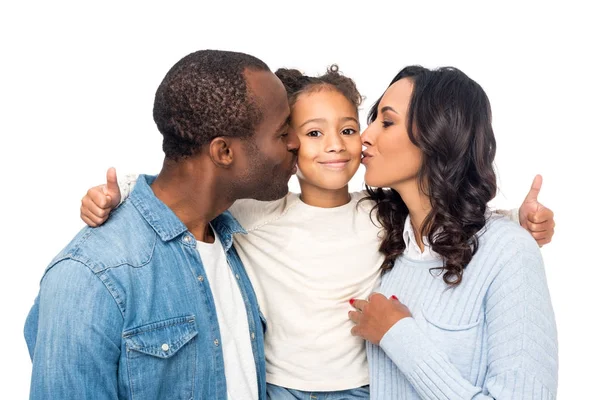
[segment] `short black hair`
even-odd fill
[[[253,56],[244,53],[215,50],[202,50],[190,54],[178,61],[169,71],[156,91],[153,114],[155,123],[163,136],[163,151],[168,159],[176,160],[193,155],[213,139],[220,136],[239,137],[251,137],[255,129],[262,119],[260,106],[249,91],[244,74],[245,70],[262,71],[271,71],[264,62]]]

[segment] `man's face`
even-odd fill
[[[266,201],[279,199],[288,193],[288,180],[296,172],[297,153],[299,145],[299,141],[296,135],[289,134],[290,110],[285,89],[280,80],[272,73],[268,71],[246,71],[246,76],[249,90],[253,95],[258,106],[261,110],[263,117],[261,123],[257,126],[253,136],[244,141],[244,153],[242,162],[241,179],[243,186],[243,197]]]

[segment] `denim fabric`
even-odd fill
[[[270,400],[354,400],[369,399],[369,385],[352,389],[329,392],[312,392],[290,389],[275,385],[267,384],[267,398]]]
[[[106,224],[98,228],[84,228],[49,265],[42,279],[39,294],[26,321],[25,336],[33,364],[30,399],[226,399],[227,395],[220,335],[213,296],[193,236],[169,208],[156,198],[150,187],[155,178],[141,175],[129,199],[114,212]],[[256,366],[260,400],[266,398],[263,334],[264,321],[261,317],[254,291],[232,243],[232,234],[245,231],[227,211],[211,222],[222,241],[229,265],[237,279],[247,312],[250,338]]]

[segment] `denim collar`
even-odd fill
[[[150,186],[156,178],[156,176],[144,175],[140,175],[130,196],[130,200],[134,206],[157,234],[164,241],[169,241],[188,231],[187,227],[180,220],[169,207],[156,197]],[[227,211],[217,217],[210,223],[220,238],[223,246],[226,252],[232,246],[233,238],[233,234],[246,232],[235,218]]]

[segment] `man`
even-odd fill
[[[266,395],[262,323],[255,295],[245,271],[232,244],[232,234],[244,230],[226,210],[239,198],[274,200],[288,194],[287,182],[294,171],[299,143],[296,135],[287,135],[290,110],[283,85],[262,61],[245,54],[220,51],[199,51],[185,57],[172,67],[157,90],[154,107],[154,120],[163,136],[164,164],[158,177],[141,176],[128,200],[115,212],[108,223],[96,229],[84,228],[50,264],[42,280],[39,295],[26,321],[25,334],[33,364],[31,398],[75,399],[224,399],[228,398],[263,399]]]

